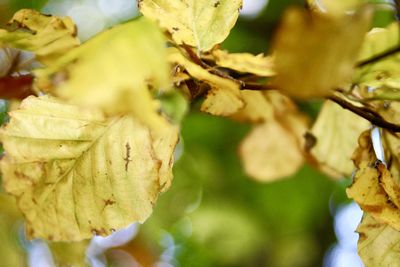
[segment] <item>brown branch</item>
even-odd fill
[[[272,90],[277,90],[277,88],[270,85],[265,84],[261,84],[248,82],[245,82],[241,81],[243,82],[243,86],[241,86],[240,90],[257,90],[261,91]]]
[[[400,125],[394,124],[387,121],[383,119],[381,115],[371,110],[368,110],[362,107],[358,107],[343,99],[337,96],[334,95],[327,98],[331,100],[341,106],[341,107],[350,111],[371,122],[373,125],[389,130],[393,132],[400,132]]]
[[[243,81],[236,79],[228,74],[217,69],[212,67],[204,62],[192,49],[191,47],[185,44],[182,45],[182,46],[189,56],[192,61],[198,65],[209,71],[211,73],[218,76],[231,80],[236,83],[237,83],[241,86],[243,86]]]
[[[374,56],[361,62],[357,63],[356,67],[363,67],[370,64],[374,63],[389,56],[393,55],[399,52],[400,52],[400,46],[397,46],[397,47],[390,49],[380,54]]]

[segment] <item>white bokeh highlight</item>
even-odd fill
[[[240,15],[244,17],[256,17],[268,4],[269,0],[243,0],[243,7],[241,11]]]
[[[336,214],[334,220],[334,229],[337,237],[338,243],[327,253],[324,264],[324,267],[364,267],[357,253],[357,249],[358,235],[355,231],[357,227],[361,220],[363,212],[356,203],[353,202],[350,204],[340,208]]]

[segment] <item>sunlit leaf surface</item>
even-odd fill
[[[384,223],[378,221],[368,214],[364,214],[362,221],[358,227],[357,230],[360,236],[358,243],[358,252],[366,267],[376,267],[383,266],[394,267],[398,266],[398,261],[400,254],[400,232],[394,229],[390,226]]]
[[[37,69],[38,81],[36,85],[40,90],[53,91],[58,95],[84,105],[99,107],[111,114],[118,114],[122,112],[133,112],[143,122],[156,127],[163,127],[156,113],[157,103],[153,101],[148,87],[150,86],[158,90],[167,90],[170,86],[168,65],[166,59],[166,50],[163,37],[156,25],[144,18],[130,22],[119,25],[102,33],[61,57],[55,64],[44,69]]]
[[[166,135],[154,137],[148,128],[131,115],[106,118],[99,111],[62,103],[47,97],[30,97],[22,103],[21,108],[12,112],[10,121],[2,131],[2,141],[8,155],[0,162],[6,191],[17,197],[19,207],[27,220],[27,235],[31,238],[37,237],[59,241],[68,241],[86,239],[94,235],[107,235],[135,221],[143,222],[150,214],[159,192],[169,184],[171,178],[170,169],[173,162],[172,152],[177,140],[176,128],[172,126],[165,130]]]
[[[370,123],[364,119],[330,101],[326,101],[321,110],[316,121],[311,129],[310,133],[316,138],[311,148],[307,148],[313,157],[317,162],[319,168],[327,174],[337,178],[345,176],[349,177],[355,169],[351,159],[353,152],[357,146],[357,140],[361,133],[370,127]]]
[[[186,44],[194,47],[201,51],[207,51],[211,49],[217,44],[221,43],[228,35],[231,29],[234,25],[239,15],[242,4],[242,0],[199,0],[195,1],[189,0],[172,0],[168,1],[162,0],[140,0],[138,3],[141,12],[147,17],[158,21],[161,27],[165,29],[170,33],[173,40],[178,44]]]

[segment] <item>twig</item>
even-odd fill
[[[400,52],[400,46],[393,48],[382,53],[374,56],[370,58],[360,62],[355,66],[358,67],[363,67],[369,64],[375,63],[376,62],[387,57],[395,54],[396,53]]]
[[[277,88],[273,86],[265,84],[261,84],[248,82],[243,82],[243,86],[241,86],[241,90],[257,90],[261,91],[272,90],[277,90]]]
[[[182,46],[192,61],[205,69],[206,69],[211,73],[220,77],[228,79],[240,85],[240,89],[243,90],[275,90],[278,88],[268,85],[249,82],[242,81],[244,80],[237,79],[224,72],[212,67],[207,64],[200,58],[198,56],[192,49],[191,47],[185,44],[182,45]]]
[[[343,99],[337,96],[334,95],[327,98],[331,100],[339,105],[343,108],[351,111],[352,112],[369,121],[374,125],[391,131],[394,132],[400,132],[400,125],[395,124],[388,122],[382,118],[382,116],[375,112],[371,110],[368,110],[362,107],[358,107]]]

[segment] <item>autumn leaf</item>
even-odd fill
[[[359,84],[361,88],[359,88],[364,98],[375,99],[383,99],[396,100],[400,99],[400,72],[398,72],[400,62],[399,53],[394,53],[393,55],[385,57],[380,60],[362,66],[358,69],[354,78],[354,83]],[[393,23],[385,28],[374,28],[368,33],[363,44],[359,57],[359,62],[365,62],[374,57],[397,48],[398,47],[399,33],[399,23]]]
[[[228,116],[233,114],[243,107],[244,105],[242,98],[239,84],[229,79],[211,73],[206,69],[190,60],[186,57],[178,50],[174,48],[170,48],[169,51],[168,59],[172,64],[177,64],[184,69],[193,78],[201,82],[206,84],[210,87],[206,98],[201,107],[202,111],[215,115],[222,116]]]
[[[307,2],[311,10],[319,12],[327,13],[331,15],[341,15],[347,12],[351,12],[355,10],[355,9],[365,3],[361,0],[349,0],[345,1],[327,0],[307,0]]]
[[[275,57],[275,64],[277,75],[273,83],[278,88],[283,90],[290,95],[299,98],[323,97],[332,94],[333,90],[342,84],[350,81],[353,73],[353,68],[357,58],[357,54],[360,48],[365,34],[368,29],[371,14],[370,9],[363,9],[353,15],[349,15],[338,17],[330,17],[319,14],[310,14],[305,11],[291,8],[286,12],[279,28],[273,42],[273,49]]]
[[[79,45],[79,41],[76,36],[76,27],[70,18],[66,17],[50,16],[41,14],[37,11],[28,9],[23,9],[18,11],[8,23],[8,30],[0,29],[0,44],[11,47],[32,52],[36,55],[36,59],[46,64],[54,61],[60,56],[71,49]]]
[[[241,109],[230,117],[236,120],[255,123],[259,123],[264,121],[264,120],[273,118],[274,114],[274,110],[273,106],[270,101],[266,98],[264,93],[259,91],[248,90],[244,90],[240,93],[245,104],[244,108]]]
[[[86,259],[86,251],[89,244],[88,240],[77,242],[50,242],[49,247],[52,253],[53,258],[55,262],[56,266],[63,266],[90,267]]]
[[[199,0],[195,1],[183,0],[172,0],[168,1],[158,0],[138,0],[140,10],[143,15],[159,22],[160,26],[169,32],[173,40],[178,44],[185,44],[196,48],[200,51],[210,51],[215,45],[220,43],[225,40],[238,17],[242,4],[242,0]]]
[[[280,178],[289,176],[295,173],[303,163],[303,155],[296,147],[298,144],[296,138],[286,129],[276,121],[269,121],[254,128],[251,132],[242,142],[240,146],[240,155],[243,163],[244,169],[249,176],[263,182],[270,182]]]
[[[275,75],[274,66],[274,61],[272,56],[265,56],[262,54],[256,55],[256,56],[249,53],[229,53],[226,51],[217,49],[212,51],[212,56],[216,64],[220,67],[231,69],[240,72],[245,73],[249,73],[257,75],[263,77],[270,77]]]
[[[27,234],[29,238],[41,238],[57,241],[77,241],[89,238],[93,235],[107,235],[135,221],[143,222],[150,214],[159,192],[167,188],[172,177],[171,170],[173,162],[172,153],[178,137],[176,128],[171,125],[163,130],[165,135],[155,134],[132,115],[128,115],[105,118],[99,110],[80,107],[64,103],[45,96],[40,98],[30,97],[23,101],[21,108],[10,113],[10,122],[3,128],[1,138],[7,155],[1,160],[1,167],[5,189],[17,198],[19,207],[23,213],[27,223]]]
[[[312,138],[315,138],[315,145],[306,149],[312,158],[310,160],[316,163],[317,167],[327,174],[335,178],[349,177],[354,170],[354,166],[351,160],[353,152],[357,146],[357,140],[361,133],[370,127],[370,123],[366,120],[343,108],[329,100],[324,103],[316,121],[310,131]]]
[[[358,253],[366,267],[376,267],[383,266],[394,267],[398,266],[398,261],[400,254],[400,233],[399,231],[384,223],[378,221],[372,216],[365,212],[362,221],[356,230],[360,235],[358,243]]]
[[[18,233],[18,227],[21,221],[22,217],[21,213],[18,210],[15,199],[11,196],[1,192],[0,195],[0,235],[2,240],[2,244],[0,248],[0,257],[2,257],[2,265],[7,266],[26,266],[27,255],[20,244],[16,242],[15,238]]]
[[[235,114],[232,118],[258,123],[240,144],[239,153],[246,173],[251,177],[263,182],[270,182],[293,175],[302,165],[304,161],[303,150],[304,143],[303,137],[308,127],[308,121],[306,117],[297,110],[297,108],[291,100],[277,91],[271,91],[262,93],[244,90],[243,94],[246,105],[244,109]]]
[[[376,159],[371,141],[370,133],[367,131],[362,134],[359,139],[359,146],[354,153],[353,158],[355,164],[358,169],[354,177],[353,183],[346,191],[349,198],[354,199],[364,211],[369,213],[375,219],[380,222],[388,224],[396,230],[400,230],[400,202],[400,187],[396,178],[392,176],[391,172],[387,169],[386,165]]]
[[[108,114],[120,114],[126,112],[133,112],[138,119],[154,128],[161,128],[166,125],[157,116],[158,103],[153,98],[148,88],[150,85],[157,92],[167,91],[170,87],[169,67],[166,58],[166,51],[164,38],[156,25],[144,18],[119,25],[96,36],[68,53],[52,65],[44,69],[39,69],[34,72],[38,77],[36,87],[43,91],[50,91],[61,97],[83,105],[102,108]]]

